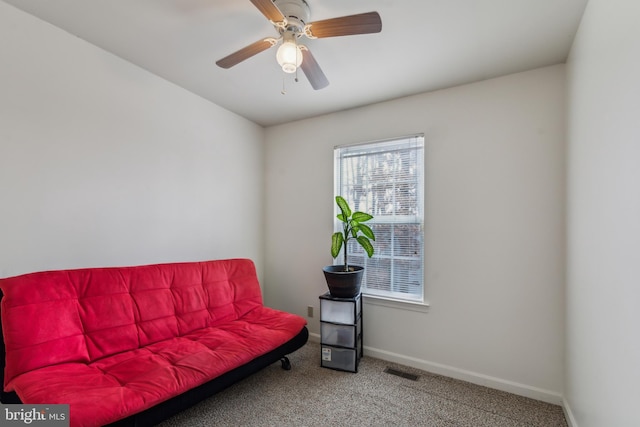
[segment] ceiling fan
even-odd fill
[[[371,12],[334,18],[309,23],[310,11],[308,3],[304,0],[250,0],[257,9],[272,23],[279,34],[279,38],[269,37],[263,38],[217,61],[218,66],[227,69],[247,59],[280,43],[277,53],[276,58],[285,73],[293,73],[300,67],[315,90],[325,88],[329,83],[323,72],[311,53],[308,47],[297,43],[298,39],[303,35],[311,39],[381,32],[382,25],[380,15],[376,12]]]

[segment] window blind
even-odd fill
[[[421,134],[389,140],[334,147],[335,193],[345,198],[354,211],[361,211],[373,215],[374,219],[368,223],[375,233],[374,256],[370,259],[356,241],[350,240],[348,245],[350,263],[366,267],[361,291],[367,295],[396,299],[422,302],[424,298],[424,229],[423,225],[424,207],[424,138]],[[340,224],[336,218],[335,227],[339,231]]]

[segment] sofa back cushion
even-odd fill
[[[129,267],[94,268],[33,273],[0,280],[0,288],[3,293],[1,315],[6,354],[4,382],[5,387],[16,375],[38,368],[68,362],[88,363],[106,356],[138,348],[156,342],[185,334],[198,329],[237,319],[262,304],[262,296],[253,262],[247,258],[198,262],[163,264]]]

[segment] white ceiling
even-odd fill
[[[312,21],[371,11],[378,11],[383,22],[382,33],[310,40],[304,40],[331,83],[326,89],[314,91],[300,70],[298,84],[288,74],[285,80],[286,94],[281,94],[284,74],[275,61],[275,48],[263,52],[229,69],[217,68],[215,61],[264,37],[277,35],[273,27],[249,0],[3,0],[9,3],[244,117],[262,125],[267,126],[409,95],[564,62],[588,0],[309,0]]]

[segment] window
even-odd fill
[[[423,202],[424,174],[424,136],[419,135],[383,141],[334,148],[335,194],[344,197],[353,209],[371,214],[375,217],[369,224],[376,236],[374,244],[375,254],[369,259],[363,249],[353,240],[349,241],[349,258],[351,263],[366,267],[361,290],[366,295],[415,302],[423,302],[424,260]],[[336,230],[340,230],[340,224],[336,218],[335,223]]]

